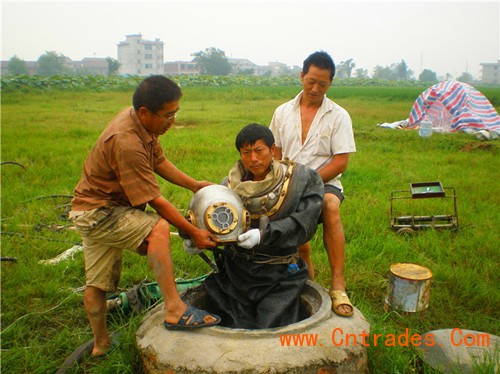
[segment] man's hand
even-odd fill
[[[191,240],[192,239],[184,239],[183,242],[183,247],[185,252],[190,255],[196,255],[203,252],[203,249],[199,249],[195,246]]]
[[[259,244],[261,239],[260,229],[252,229],[238,236],[238,246],[239,246],[246,249],[250,249]]]
[[[203,249],[206,248],[213,248],[217,246],[220,242],[220,240],[213,234],[206,230],[200,229],[195,229],[197,230],[193,232],[191,236],[192,241],[197,246],[195,247]]]
[[[195,193],[201,189],[210,185],[213,185],[214,183],[208,181],[202,180],[204,181],[197,181],[194,186],[192,190],[193,193]]]

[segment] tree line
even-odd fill
[[[84,75],[89,72],[84,69],[78,69],[68,65],[68,59],[63,55],[54,51],[47,51],[37,59],[35,74],[42,76],[65,75]],[[15,55],[8,61],[7,68],[7,75],[29,75],[30,73],[26,62]],[[118,72],[119,64],[117,60],[110,57],[106,57],[108,75],[116,75]]]
[[[376,79],[401,81],[402,80],[415,80],[416,78],[413,71],[409,68],[404,60],[384,67],[379,65],[375,67],[371,78]],[[359,68],[355,69],[356,64],[353,59],[348,59],[337,64],[337,70],[336,77],[341,79],[344,78],[370,78],[369,74],[367,69]],[[428,83],[434,83],[439,81],[436,72],[429,69],[425,69],[418,75],[418,81]],[[467,83],[472,83],[473,79],[472,75],[465,71],[457,80]],[[447,80],[452,78],[450,74],[447,74],[445,79]]]
[[[426,83],[434,83],[438,82],[437,74],[433,71],[429,69],[424,69],[416,78],[414,72],[410,69],[404,60],[384,67],[377,64],[370,77],[368,70],[363,68],[356,68],[356,64],[352,58],[337,63],[337,67],[336,77],[339,79],[351,78],[376,79],[395,81],[412,81],[416,80]],[[206,75],[222,76],[231,74],[238,75],[246,75],[251,76],[256,73],[251,69],[239,69],[233,66],[229,61],[224,51],[214,47],[210,47],[192,54],[193,60],[201,74]],[[66,57],[54,51],[48,51],[37,59],[36,75],[46,76],[70,74],[85,74],[85,71],[80,71],[68,68],[65,63]],[[16,56],[9,60],[7,68],[7,74],[12,75],[30,74],[25,62]],[[108,68],[108,75],[116,75],[120,66],[117,60],[107,56]],[[464,72],[457,80],[467,83],[473,83],[473,78],[470,73]],[[291,75],[296,73],[285,67],[279,72],[279,75]],[[447,74],[446,79],[451,79],[451,75]]]

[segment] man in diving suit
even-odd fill
[[[222,325],[235,328],[256,329],[268,328],[288,325],[299,321],[299,296],[308,278],[307,264],[298,256],[298,247],[312,238],[315,232],[323,201],[323,183],[319,175],[315,170],[287,160],[277,161],[273,159],[275,147],[273,134],[267,127],[257,124],[250,124],[243,128],[236,137],[235,143],[241,158],[232,168],[223,183],[239,195],[251,218],[251,229],[238,236],[236,244],[226,244],[219,263],[222,268],[220,272],[211,274],[205,282],[210,308],[213,312],[217,311],[222,318]]]

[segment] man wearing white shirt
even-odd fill
[[[326,93],[332,82],[335,72],[335,66],[331,57],[324,51],[313,53],[305,60],[301,74],[303,89],[295,98],[279,106],[274,113],[270,126],[275,138],[276,149],[275,158],[287,158],[317,170],[325,184],[325,192],[321,218],[323,225],[323,240],[328,256],[332,275],[330,293],[332,300],[332,309],[336,314],[347,317],[353,315],[353,308],[346,293],[346,283],[344,275],[345,249],[344,251],[345,238],[340,215],[340,206],[344,197],[340,177],[347,167],[349,154],[356,151],[350,116],[346,110],[326,97]],[[310,279],[314,278],[314,271],[310,258],[310,243],[308,242],[299,248],[301,255],[308,265]]]

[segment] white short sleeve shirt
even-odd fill
[[[281,148],[283,157],[308,166],[313,169],[318,170],[330,163],[336,154],[351,153],[356,152],[351,119],[346,110],[325,96],[323,101],[312,123],[304,144],[302,144],[301,133],[300,99],[303,92],[300,92],[295,98],[279,106],[275,111],[270,126],[274,136],[276,146]],[[340,181],[341,174],[326,183],[343,190]]]

